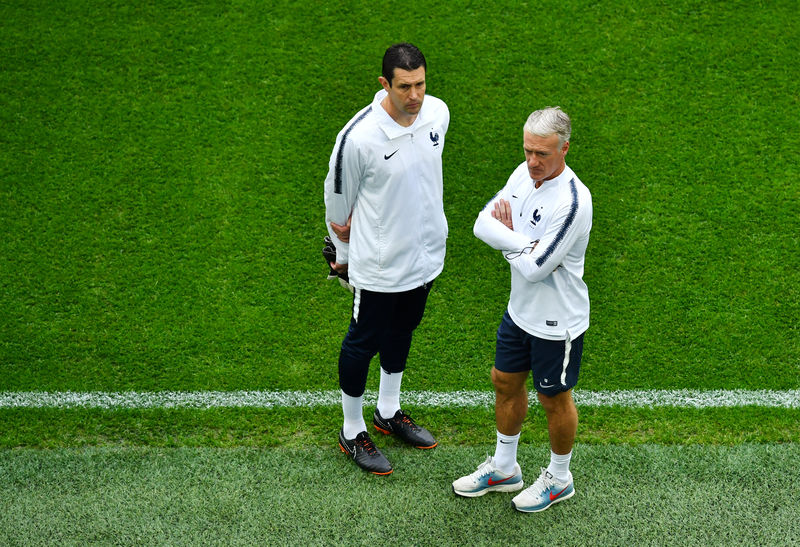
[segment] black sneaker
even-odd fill
[[[383,419],[380,415],[376,408],[373,418],[373,423],[376,429],[385,434],[394,434],[407,443],[417,448],[424,449],[428,449],[436,447],[438,443],[428,430],[418,425],[405,413],[399,409],[391,419]]]
[[[392,473],[393,469],[390,463],[376,447],[366,431],[359,433],[354,440],[346,440],[343,434],[343,430],[340,430],[339,437],[339,445],[342,451],[353,459],[358,466],[365,470],[377,475],[387,475]]]

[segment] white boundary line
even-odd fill
[[[271,408],[337,406],[341,403],[340,392],[336,391],[216,391],[98,392],[43,392],[39,391],[19,392],[0,392],[0,409],[19,408],[82,408],[105,409],[192,408],[200,409],[217,408]],[[663,407],[708,408],[752,406],[774,408],[800,408],[800,390],[645,390],[585,391],[575,390],[574,397],[578,407]],[[447,392],[425,391],[404,391],[402,395],[402,403],[422,407],[490,407],[494,405],[494,393],[489,391],[457,391]],[[374,406],[377,399],[376,391],[366,391],[363,404]],[[531,400],[535,400],[535,394],[531,392]]]

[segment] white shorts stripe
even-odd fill
[[[571,350],[571,338],[568,332],[567,337],[565,341],[565,349],[564,358],[562,366],[562,371],[560,380],[562,385],[566,386],[567,369],[569,365]]]

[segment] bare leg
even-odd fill
[[[502,372],[493,367],[491,377],[495,388],[496,400],[495,407],[497,430],[504,435],[515,435],[519,433],[528,410],[528,397],[526,382],[529,372],[510,373]]]
[[[557,454],[567,454],[572,450],[577,430],[578,414],[572,396],[572,391],[570,390],[553,396],[548,396],[538,393],[538,398],[545,411],[548,424],[549,437],[552,451]]]

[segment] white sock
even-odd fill
[[[495,464],[500,471],[507,474],[513,474],[516,462],[516,456],[520,433],[512,436],[505,435],[497,431],[497,438],[495,454],[493,459]]]
[[[344,418],[343,431],[344,437],[349,440],[355,439],[356,436],[363,431],[366,431],[366,425],[363,416],[363,395],[360,397],[353,397],[346,395],[342,390],[342,406]]]
[[[377,406],[377,410],[382,418],[387,419],[394,417],[395,413],[401,409],[400,404],[400,390],[403,372],[389,373],[380,368],[380,379]]]
[[[570,479],[570,474],[569,467],[572,454],[572,450],[568,454],[562,455],[556,454],[551,449],[551,456],[550,463],[547,469],[556,479],[563,482]]]

